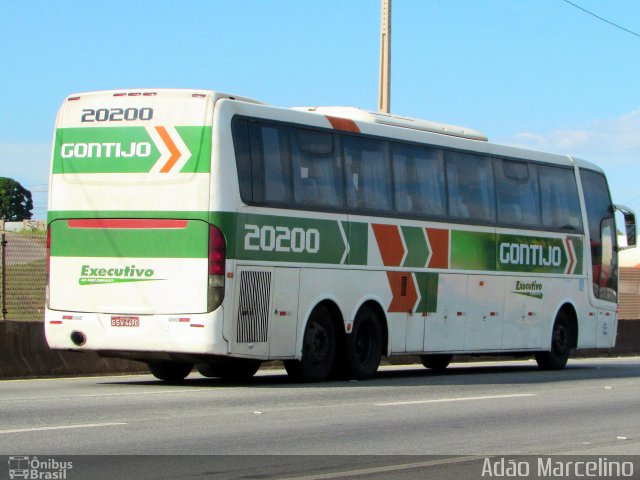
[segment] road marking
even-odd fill
[[[299,477],[286,477],[282,480],[327,480],[355,476],[363,476],[381,473],[389,473],[407,470],[427,467],[476,461],[486,457],[474,456],[465,456],[461,457],[448,458],[422,462],[393,465],[364,469],[341,471],[323,474],[312,475]]]
[[[105,393],[89,394],[85,394],[70,396],[61,396],[43,397],[35,399],[27,397],[19,397],[0,399],[0,403],[31,401],[45,401],[67,399],[90,398],[113,397],[129,396],[148,395],[154,395],[180,393],[206,393],[206,390],[198,391],[197,392],[191,389],[181,389],[179,390],[167,390],[153,391],[131,392]]]
[[[4,430],[0,430],[0,434],[24,433],[29,432],[49,431],[70,429],[89,428],[98,428],[102,427],[115,426],[128,425],[127,423],[119,422],[115,422],[111,423],[89,424],[68,425],[45,427],[35,427],[18,429]]]
[[[177,390],[163,390],[155,391],[133,392],[104,393],[94,394],[83,394],[75,397],[82,397],[86,398],[97,397],[122,396],[147,395],[167,394],[176,393],[196,393],[191,389],[181,389]]]
[[[488,396],[462,397],[456,398],[433,399],[427,400],[406,401],[400,402],[375,403],[374,406],[393,406],[412,405],[419,404],[440,403],[464,401],[490,400],[495,399],[499,399],[516,398],[537,396],[533,394],[526,394],[494,395]]]

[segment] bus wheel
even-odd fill
[[[196,368],[201,375],[212,378],[217,377],[230,380],[247,380],[253,377],[262,364],[260,360],[233,358],[219,358],[204,364],[197,364]]]
[[[303,382],[319,382],[325,380],[331,371],[335,357],[336,343],[334,328],[328,310],[320,304],[312,312],[307,323],[304,334],[301,360],[288,360],[284,362],[285,369],[292,380]]]
[[[545,370],[559,370],[565,367],[569,358],[571,349],[569,320],[564,312],[560,311],[557,316],[553,328],[550,351],[540,352],[535,354],[536,361],[540,369]]]
[[[449,354],[432,354],[428,355],[421,355],[421,361],[423,366],[429,369],[442,371],[446,369],[452,359],[453,355]]]
[[[358,379],[365,379],[373,377],[377,371],[380,362],[382,349],[382,334],[380,324],[376,312],[369,307],[364,306],[357,314],[354,323],[352,332],[347,337],[347,359],[348,367],[351,378]]]
[[[151,362],[148,364],[151,372],[155,377],[161,380],[175,382],[184,380],[193,369],[193,364],[167,361],[162,361],[160,362]]]

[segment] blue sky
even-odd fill
[[[377,109],[380,0],[123,0],[4,0],[0,8],[0,96],[0,176],[13,177],[34,192],[35,216],[44,219],[50,145],[56,113],[63,99],[73,92],[130,87],[215,89],[248,96],[277,106],[346,105]],[[609,25],[560,0],[394,0],[392,16],[392,80],[391,109],[393,113],[468,126],[484,132],[493,141],[579,156],[596,162],[608,172],[614,200],[640,211],[640,95],[640,38]],[[636,32],[640,32],[640,2],[633,0],[572,0],[576,4]]]

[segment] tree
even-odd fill
[[[0,219],[7,221],[21,221],[27,219],[31,219],[33,206],[32,195],[30,191],[23,187],[20,183],[13,179],[4,177],[0,177]]]

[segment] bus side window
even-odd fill
[[[617,284],[618,268],[615,262],[615,256],[614,252],[617,246],[611,198],[605,177],[601,173],[581,168],[580,174],[584,197],[585,201],[590,242],[593,290],[595,297],[605,300],[614,301],[617,295]]]
[[[580,231],[582,226],[577,187],[572,170],[557,167],[545,166],[538,166],[540,180],[542,225],[549,228],[574,232]]]
[[[495,194],[493,184],[493,175],[491,159],[477,155],[455,152],[445,152],[447,175],[447,190],[449,201],[449,215],[453,217],[486,223],[495,221]]]
[[[445,212],[445,201],[444,162],[442,150],[436,149],[416,147],[405,145],[393,145],[393,168],[395,187],[395,199],[396,211],[403,213],[409,213],[418,215],[443,216]]]
[[[284,127],[274,125],[252,124],[250,130],[252,157],[253,201],[272,203],[289,203],[291,199],[291,167],[287,141],[287,133]]]
[[[297,203],[304,206],[319,207],[341,207],[344,203],[343,185],[341,175],[340,160],[334,147],[334,136],[331,132],[316,131],[296,128],[291,136],[293,168],[294,197]]]
[[[251,151],[249,135],[248,121],[243,119],[234,119],[232,125],[232,129],[236,159],[241,199],[246,203],[251,203],[253,200]]]
[[[498,209],[498,221],[502,224],[528,226],[534,227],[540,225],[540,197],[536,166],[523,162],[495,159],[497,201]]]
[[[391,169],[386,144],[380,141],[359,139],[353,137],[345,136],[343,142],[345,161],[345,170],[347,190],[347,201],[350,208],[383,211],[391,211],[392,200]]]
[[[598,279],[599,287],[599,298],[606,301],[616,302],[617,298],[618,278],[618,268],[614,251],[616,243],[616,234],[614,218],[610,217],[602,221],[601,234],[602,241],[601,246],[601,255],[600,278]]]

